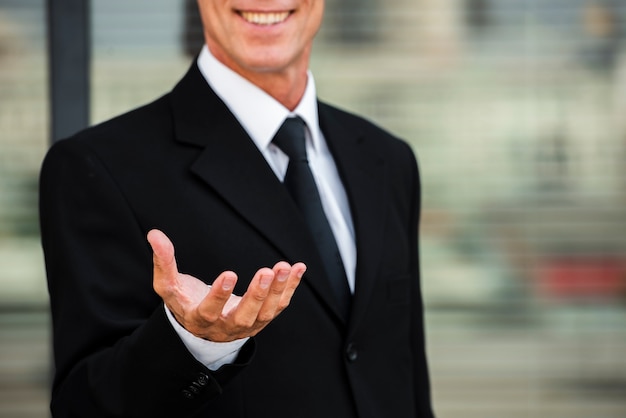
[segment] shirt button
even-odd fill
[[[346,357],[349,362],[355,362],[358,358],[358,351],[353,343],[349,343],[346,349]]]

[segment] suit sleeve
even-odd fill
[[[40,215],[42,242],[45,257],[52,317],[55,370],[51,407],[54,417],[123,417],[189,416],[222,392],[223,388],[251,357],[254,343],[250,340],[243,348],[236,363],[212,373],[189,353],[167,320],[160,298],[152,290],[152,254],[145,238],[146,230],[117,186],[114,179],[84,141],[70,139],[62,141],[50,150],[42,167],[40,182]]]
[[[421,185],[418,167],[413,153],[410,149],[406,154],[411,156],[411,184],[412,208],[411,212],[412,216],[409,232],[411,234],[410,241],[413,247],[411,253],[413,257],[411,268],[414,279],[411,281],[413,288],[410,292],[413,296],[412,307],[412,339],[414,358],[414,370],[415,386],[418,390],[415,398],[418,417],[434,418],[431,403],[431,399],[429,375],[425,348],[424,311],[420,284],[419,241],[419,228],[421,208]]]

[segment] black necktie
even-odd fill
[[[316,243],[340,306],[344,318],[348,317],[351,300],[351,296],[343,263],[331,228],[325,215],[318,190],[308,163],[305,138],[305,122],[299,117],[291,117],[286,119],[273,139],[273,143],[279,147],[290,159],[284,181],[286,187],[296,204],[302,212]]]

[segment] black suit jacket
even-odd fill
[[[236,119],[205,82],[195,64],[172,92],[148,105],[84,131],[52,147],[43,164],[40,189],[41,228],[51,299],[56,370],[51,405],[55,417],[297,417],[380,418],[431,417],[428,376],[425,358],[418,258],[419,178],[413,153],[405,143],[366,121],[325,104],[319,103],[320,123],[346,188],[356,232],[357,259],[356,286],[350,322],[341,319],[314,243],[293,201]],[[257,336],[245,344],[235,363],[210,372],[190,355],[167,320],[161,300],[152,289],[152,254],[145,235],[152,227],[162,229],[175,244],[179,269],[209,282],[224,270],[233,270],[241,277],[234,292],[242,295],[256,269],[283,260],[305,262],[309,268],[289,307]]]

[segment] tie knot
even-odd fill
[[[272,142],[277,146],[289,157],[290,161],[307,161],[305,137],[305,122],[299,116],[287,118],[279,129]]]

